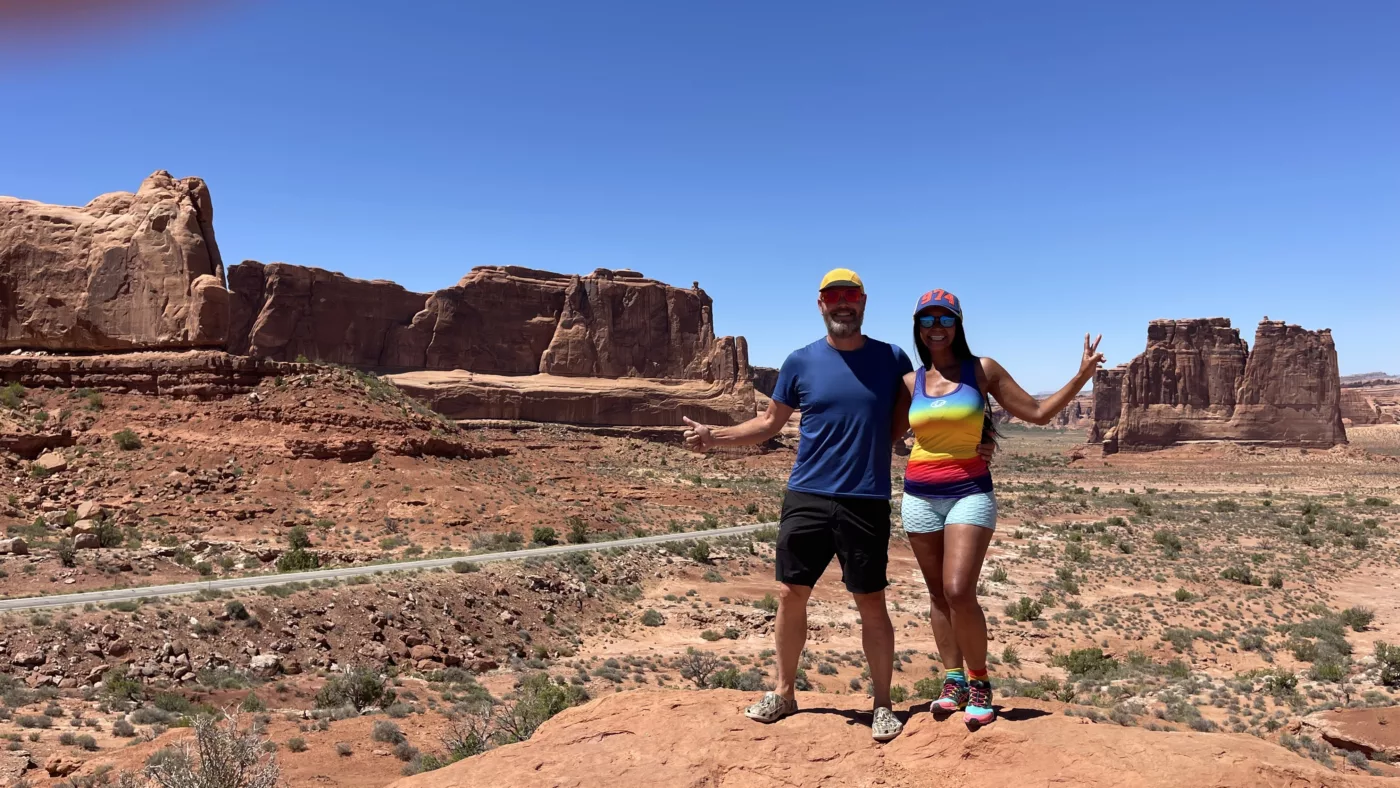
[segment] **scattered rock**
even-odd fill
[[[75,535],[73,542],[75,549],[98,549],[101,545],[99,536],[94,533],[79,533]]]
[[[0,539],[0,554],[19,555],[29,555],[29,549],[26,542],[20,536],[7,539]]]
[[[60,453],[56,452],[47,452],[40,456],[35,462],[35,464],[51,473],[56,473],[61,472],[67,469],[68,465],[67,459]]]

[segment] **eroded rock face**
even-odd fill
[[[1147,350],[1123,367],[1100,371],[1095,380],[1094,419],[1089,441],[1104,443],[1107,450],[1161,447],[1184,441],[1209,440],[1241,440],[1285,445],[1328,446],[1346,441],[1341,414],[1341,398],[1335,348],[1329,330],[1312,331],[1274,321],[1261,322],[1252,354],[1226,317],[1194,320],[1154,321],[1149,325]]]
[[[303,355],[312,360],[388,370],[460,370],[493,375],[547,375],[582,377],[637,377],[747,383],[752,375],[743,338],[715,337],[710,297],[697,287],[678,289],[633,272],[600,269],[581,277],[514,267],[477,267],[455,286],[427,295],[412,293],[390,282],[355,280],[333,272],[282,264],[248,262],[232,267],[229,278],[233,292],[231,352],[284,360]]]
[[[780,369],[767,367],[753,367],[754,375],[754,388],[765,396],[771,397],[773,390],[776,384]]]
[[[1341,413],[1344,421],[1356,425],[1367,425],[1383,423],[1382,413],[1379,407],[1359,390],[1352,388],[1343,388],[1341,392]]]
[[[322,362],[374,368],[394,367],[402,335],[429,298],[387,281],[353,279],[337,272],[280,263],[266,264],[248,260],[229,269],[229,286],[232,291],[231,325],[229,351],[238,354],[291,362],[300,356]]]
[[[177,179],[160,170],[146,179],[135,194],[120,192],[100,196],[83,207],[56,206],[0,196],[0,348],[90,351],[221,347],[228,336],[228,294],[223,285],[224,271],[214,234],[212,203],[207,185],[198,178]]]

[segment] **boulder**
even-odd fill
[[[79,504],[76,509],[77,516],[80,521],[98,519],[106,513],[100,504],[90,501],[86,501]]]
[[[68,463],[66,459],[61,453],[55,452],[48,452],[41,455],[35,462],[35,464],[51,473],[55,473],[63,471],[67,469]]]
[[[27,544],[23,538],[16,537],[5,539],[0,539],[0,554],[17,555],[29,555],[29,550]]]
[[[1149,449],[1187,441],[1230,440],[1293,446],[1331,446],[1346,441],[1340,406],[1341,397],[1335,347],[1329,330],[1312,331],[1275,321],[1260,322],[1252,353],[1227,318],[1153,321],[1149,326],[1147,350],[1122,367],[1097,372],[1089,440],[1116,449]]]
[[[77,759],[63,753],[54,753],[45,761],[44,768],[50,777],[58,778],[67,776],[77,771],[83,765],[83,761]]]
[[[75,535],[73,542],[75,549],[97,549],[101,547],[100,539],[98,535],[94,533],[80,533]]]
[[[160,170],[146,179],[135,194],[120,192],[99,196],[82,208],[50,205],[0,196],[0,292],[8,295],[0,301],[0,349],[91,351],[220,347],[228,335],[228,294],[223,285],[224,270],[214,235],[212,202],[206,184],[198,178],[177,179]]]
[[[5,750],[0,752],[0,785],[19,785],[24,773],[35,766],[31,758],[30,753],[24,750]]]
[[[89,519],[80,519],[75,522],[71,528],[71,533],[76,534],[89,534],[96,533],[99,527],[96,521]]]
[[[44,653],[39,650],[31,652],[16,652],[11,659],[12,664],[19,667],[35,667],[42,666],[46,660]]]
[[[274,653],[263,653],[252,657],[249,664],[250,669],[260,677],[269,678],[277,675],[281,671],[282,655]]]

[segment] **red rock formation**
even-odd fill
[[[229,285],[232,295],[229,352],[291,362],[301,355],[311,360],[372,368],[394,367],[401,350],[402,335],[407,332],[415,315],[423,309],[428,297],[384,280],[365,281],[325,270],[278,263],[266,264],[247,260],[229,270]]]
[[[711,424],[732,424],[752,417],[756,411],[752,387],[702,381],[666,381],[642,378],[593,378],[546,375],[511,376],[485,375],[460,371],[423,371],[390,375],[385,377],[412,397],[453,419],[488,420],[521,420],[602,426],[681,426],[683,416]]]
[[[1183,441],[1208,440],[1240,440],[1291,445],[1329,446],[1346,441],[1340,410],[1340,390],[1335,350],[1329,330],[1313,331],[1266,320],[1259,325],[1253,354],[1226,318],[1151,322],[1146,351],[1121,368],[1101,371],[1095,378],[1095,421],[1089,440],[1104,443],[1106,450],[1160,447]]]
[[[557,274],[516,267],[477,267],[454,286],[423,297],[386,281],[368,282],[325,271],[282,264],[243,263],[230,269],[230,283],[234,293],[231,351],[284,360],[303,355],[312,360],[396,370],[465,370],[483,374],[654,378],[746,383],[751,377],[744,340],[714,335],[711,298],[698,288],[678,289],[633,272],[599,269],[586,276]]]
[[[780,370],[776,368],[764,367],[753,367],[754,377],[754,386],[756,390],[766,396],[771,397],[777,381]]]
[[[1092,723],[1087,718],[1067,716],[1059,704],[1001,697],[1003,720],[974,732],[959,724],[940,722],[925,711],[913,714],[900,737],[882,746],[870,742],[867,700],[851,696],[798,693],[802,712],[769,727],[743,719],[740,711],[753,694],[734,691],[637,690],[612,694],[561,713],[540,727],[528,741],[501,747],[442,768],[392,782],[389,788],[526,788],[642,786],[649,788],[697,788],[701,786],[853,786],[998,788],[1051,784],[1091,788],[1173,788],[1205,786],[1318,788],[1379,785],[1373,777],[1340,773],[1270,742],[1244,734],[1151,731],[1144,728]]]
[[[220,351],[189,351],[185,352],[145,352],[84,356],[0,356],[0,385],[18,383],[27,388],[76,389],[208,399],[223,399],[253,390],[265,379],[308,371],[306,366],[231,355]]]
[[[161,170],[147,178],[135,194],[120,192],[101,195],[82,208],[49,205],[0,196],[0,348],[89,351],[222,347],[228,334],[228,294],[223,285],[224,270],[212,228],[212,204],[206,184],[198,178],[177,179]]]
[[[1343,388],[1341,392],[1341,415],[1345,422],[1356,425],[1367,425],[1383,423],[1381,409],[1360,390],[1353,388]]]

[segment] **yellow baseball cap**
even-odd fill
[[[858,287],[863,291],[863,282],[857,273],[847,268],[836,268],[828,272],[821,281],[819,291],[835,286]]]

